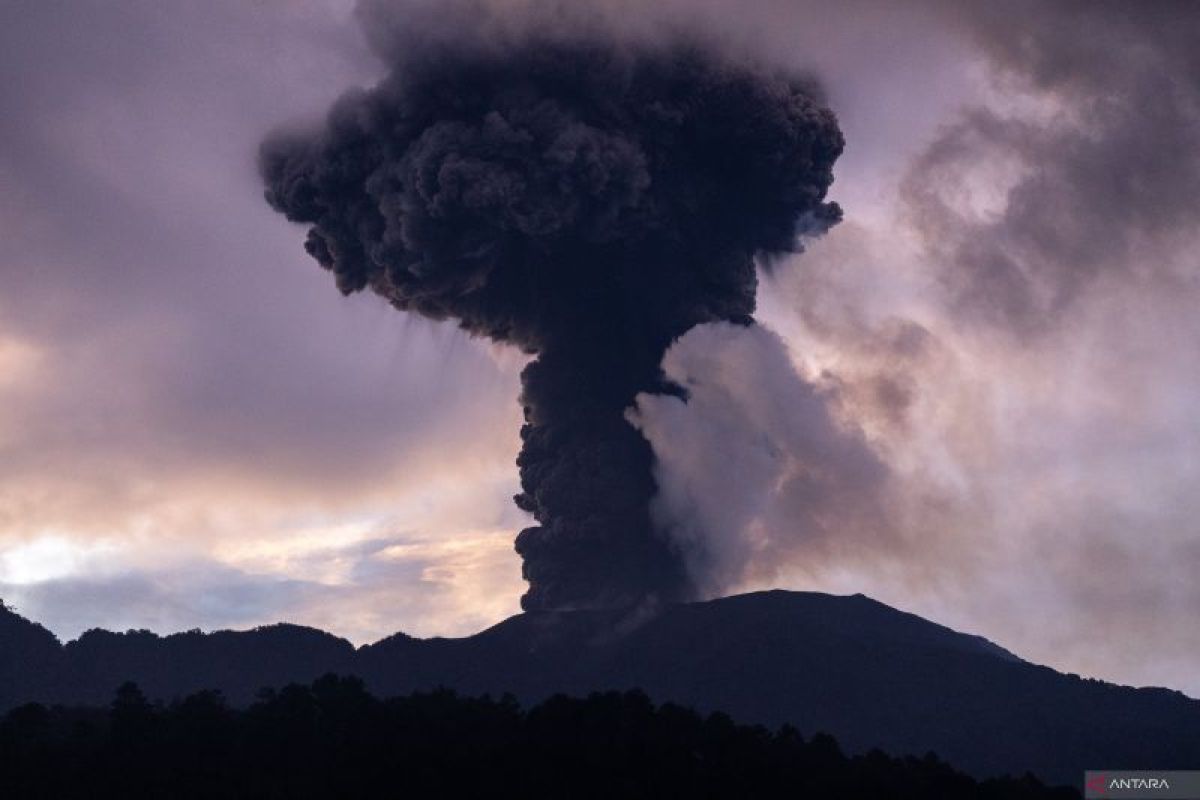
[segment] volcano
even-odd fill
[[[234,704],[248,704],[262,687],[309,681],[327,672],[359,675],[375,694],[390,696],[445,686],[466,695],[511,693],[526,704],[554,695],[640,688],[655,699],[728,714],[738,721],[775,726],[790,723],[806,735],[828,732],[848,751],[922,755],[932,750],[955,766],[980,777],[1030,772],[1051,783],[1075,783],[1085,769],[1107,764],[1130,768],[1183,768],[1200,762],[1200,701],[1168,689],[1127,687],[1058,672],[1026,661],[984,638],[955,631],[865,597],[773,590],[704,602],[615,610],[537,611],[518,614],[472,637],[419,639],[400,633],[362,648],[319,630],[278,624],[247,631],[189,632],[160,637],[150,632],[113,633],[96,629],[63,646],[47,630],[8,611],[0,612],[0,704],[7,708],[26,701],[106,706],[118,684],[133,679],[150,698],[167,701],[201,689],[219,689]]]

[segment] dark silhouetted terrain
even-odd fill
[[[512,693],[520,702],[531,705],[557,693],[582,696],[594,691],[640,688],[657,702],[675,702],[705,712],[724,711],[739,722],[794,726],[805,735],[829,732],[852,754],[879,748],[889,753],[921,755],[932,750],[956,767],[980,777],[1031,772],[1053,783],[1077,783],[1085,768],[1193,768],[1200,763],[1200,702],[1166,689],[1134,689],[1064,674],[1023,661],[982,638],[961,634],[866,598],[776,591],[633,612],[591,611],[525,613],[468,638],[419,640],[400,634],[356,650],[344,640],[310,629],[282,624],[245,632],[185,633],[162,637],[142,632],[122,634],[93,631],[61,648],[50,633],[8,612],[0,620],[0,699],[8,706],[31,700],[72,705],[104,705],[121,682],[136,681],[150,699],[169,701],[203,689],[218,689],[237,707],[251,703],[260,687],[309,682],[326,672],[360,675],[374,694],[391,697],[445,686],[465,695]]]
[[[152,705],[133,683],[121,686],[109,709],[69,709],[27,705],[11,711],[0,723],[0,788],[7,797],[196,797],[461,797],[646,798],[767,797],[872,798],[1030,800],[1078,798],[1072,789],[1048,789],[1032,778],[974,781],[933,756],[897,759],[877,751],[848,759],[830,736],[803,737],[792,727],[776,731],[734,724],[726,714],[701,715],[673,704],[656,707],[642,692],[596,693],[584,699],[556,696],[525,712],[511,699],[465,699],[445,691],[381,701],[367,693],[360,679],[328,675],[309,686],[290,685],[277,692],[265,692],[247,710],[230,710],[217,692],[199,692],[167,707]]]

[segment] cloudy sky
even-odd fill
[[[1034,662],[1126,683],[1168,685],[1200,696],[1200,420],[1200,274],[1196,206],[1200,183],[1200,9],[1180,3],[839,4],[825,9],[786,0],[674,0],[635,15],[633,3],[596,4],[613,36],[655,36],[676,26],[697,26],[731,50],[818,75],[848,140],[832,193],[846,220],[803,254],[765,269],[758,330],[697,329],[672,348],[663,367],[692,390],[692,402],[645,397],[631,416],[656,449],[661,495],[655,513],[708,541],[703,569],[709,594],[775,586],[866,594],[957,628],[983,634]],[[515,612],[524,586],[511,538],[529,521],[510,501],[517,488],[519,355],[391,310],[374,296],[342,297],[302,250],[303,233],[267,208],[254,165],[259,141],[275,126],[318,116],[345,88],[378,80],[384,68],[371,52],[352,0],[0,1],[0,597],[67,639],[88,628],[239,628],[283,619],[318,626],[363,643],[399,630],[419,635],[465,635]],[[496,0],[479,6],[519,26],[532,2]]]

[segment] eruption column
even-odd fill
[[[843,142],[834,116],[814,99],[811,84],[693,47],[638,47],[530,39],[517,47],[443,46],[397,56],[388,77],[376,87],[343,95],[318,131],[276,134],[263,144],[260,165],[269,204],[292,220],[310,225],[306,248],[348,294],[368,287],[402,310],[456,322],[469,333],[513,344],[536,356],[522,373],[523,429],[518,504],[539,522],[519,534],[516,544],[530,588],[521,603],[528,609],[622,605],[652,598],[687,599],[692,589],[682,559],[650,522],[649,503],[656,491],[649,445],[624,417],[638,392],[679,392],[662,377],[660,362],[669,344],[696,324],[714,321],[750,322],[756,299],[755,255],[796,250],[798,234],[823,230],[840,218],[838,207],[823,201]]]

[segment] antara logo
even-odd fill
[[[1109,778],[1104,774],[1099,774],[1088,779],[1086,783],[1087,790],[1101,794],[1106,793],[1110,790],[1151,789],[1170,790],[1170,785],[1166,778],[1147,778],[1137,777]]]
[[[1088,771],[1084,774],[1085,798],[1166,798],[1177,797],[1200,798],[1200,771],[1144,770],[1113,770]]]
[[[1164,778],[1114,778],[1108,782],[1107,789],[1161,789],[1165,790],[1170,789],[1169,782]]]

